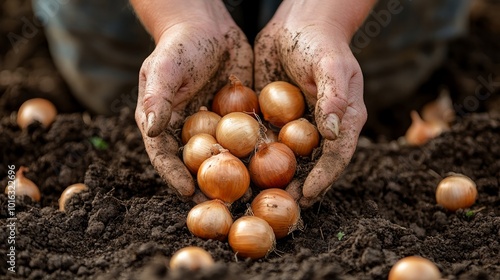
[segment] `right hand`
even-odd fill
[[[152,164],[158,173],[181,197],[193,199],[196,203],[207,199],[199,192],[195,193],[194,179],[178,156],[179,147],[178,142],[172,133],[181,128],[185,118],[196,111],[202,105],[206,106],[217,90],[226,84],[230,74],[234,74],[247,86],[252,87],[252,75],[253,53],[243,32],[238,28],[221,2],[214,2],[210,9],[200,12],[206,16],[197,16],[182,20],[174,24],[170,24],[155,37],[157,44],[151,55],[144,62],[139,73],[139,92],[135,118],[142,135],[147,152]]]

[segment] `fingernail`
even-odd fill
[[[149,135],[150,133],[150,131],[155,121],[155,114],[152,112],[150,112],[147,116],[147,121],[146,130]]]
[[[326,123],[326,128],[331,131],[335,137],[336,139],[339,135],[340,125],[339,117],[335,114],[332,113],[327,116]],[[331,140],[333,140],[332,138]]]

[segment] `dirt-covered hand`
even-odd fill
[[[153,52],[144,62],[140,71],[138,101],[135,114],[136,121],[141,131],[146,149],[152,164],[161,177],[183,197],[192,199],[199,202],[204,199],[200,192],[195,195],[195,186],[193,178],[179,157],[179,147],[177,139],[173,136],[181,127],[185,118],[196,111],[202,105],[206,106],[214,93],[226,83],[230,74],[234,74],[247,86],[252,86],[252,72],[253,54],[245,36],[232,20],[222,2],[210,1],[210,5],[205,2],[196,1],[201,5],[207,5],[195,16],[189,13],[189,20],[179,18],[178,23],[170,23],[160,32],[151,32],[155,38],[156,46]],[[197,13],[192,7],[186,11]]]
[[[295,10],[288,5],[293,1],[285,1],[269,24],[263,29],[257,38],[254,49],[255,61],[255,82],[258,93],[267,83],[277,80],[287,80],[299,86],[304,93],[310,109],[314,114],[316,124],[324,140],[322,150],[322,155],[303,183],[295,181],[290,184],[287,190],[298,199],[301,206],[305,208],[310,206],[320,199],[332,184],[341,174],[350,161],[356,147],[359,134],[367,118],[366,109],[363,100],[363,80],[360,68],[349,47],[350,38],[342,27],[332,22],[308,18],[302,20],[300,16],[292,16]],[[302,9],[303,14],[308,12]]]

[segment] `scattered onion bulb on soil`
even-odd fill
[[[259,102],[261,111],[265,120],[277,127],[281,127],[291,121],[302,117],[305,111],[305,100],[299,88],[289,83],[282,81],[277,81],[267,84],[261,91],[259,95]]]
[[[264,220],[258,217],[252,216],[243,216],[236,220],[231,227],[228,238],[229,245],[238,256],[247,257],[253,259],[258,259],[264,257],[274,249],[276,240],[273,230],[269,224]]]
[[[203,202],[193,207],[188,214],[187,219],[187,226],[190,232],[194,235],[204,239],[213,239],[222,241],[226,239],[233,221],[230,211],[222,201],[216,199]]]
[[[440,135],[444,131],[448,130],[448,125],[443,122],[427,122],[421,119],[420,115],[416,111],[412,111],[411,114],[412,124],[408,129],[405,135],[406,140],[408,144],[417,146],[422,145],[426,143],[430,140]]]
[[[195,113],[187,118],[183,126],[181,136],[183,145],[187,143],[191,137],[199,133],[206,133],[211,135],[215,137],[216,126],[221,118],[218,114],[208,111],[205,106],[201,106],[198,112]]]
[[[210,253],[202,248],[193,246],[189,246],[181,249],[176,252],[172,257],[169,265],[172,270],[183,268],[194,271],[204,268],[208,268],[214,264],[214,261]]]
[[[41,123],[45,127],[49,127],[54,121],[57,114],[57,110],[53,103],[45,99],[41,98],[36,98],[25,101],[21,106],[18,111],[17,116],[17,124],[23,129],[27,128],[31,124],[37,121]]]
[[[250,176],[248,170],[241,160],[231,154],[228,150],[220,148],[219,153],[209,158],[203,162],[199,168],[197,175],[197,179],[200,190],[208,197],[212,199],[219,199],[227,203],[231,203],[242,197],[246,192],[250,184]]]
[[[439,122],[450,123],[454,121],[456,117],[456,115],[449,92],[447,90],[443,90],[439,95],[437,99],[433,101],[426,104],[422,109],[422,120],[429,122]]]
[[[29,170],[22,165],[16,173],[16,176],[14,181],[14,185],[8,185],[5,189],[5,194],[9,195],[13,195],[11,186],[15,186],[15,196],[18,197],[22,196],[26,196],[31,197],[32,201],[39,202],[41,198],[41,194],[39,189],[35,183],[29,179],[24,176],[24,172]]]
[[[212,111],[222,116],[232,112],[243,112],[253,114],[253,113],[258,114],[260,113],[259,104],[257,95],[251,88],[244,86],[238,78],[234,75],[230,75],[228,84],[218,91],[214,97],[212,104]]]
[[[246,114],[241,112],[234,112],[226,115],[220,120],[216,128],[216,138],[219,144],[230,151],[234,155],[240,158],[248,156],[254,150],[259,138],[260,129],[260,125],[257,120]]]
[[[277,239],[283,238],[296,229],[301,226],[300,209],[293,197],[287,192],[285,190],[272,188],[264,190],[257,195],[252,202],[251,206],[251,210],[254,216],[264,219],[272,228]]]
[[[63,192],[59,200],[59,210],[61,211],[65,211],[65,206],[66,204],[74,195],[88,190],[88,188],[85,184],[79,183],[68,186]]]
[[[461,208],[468,208],[474,204],[478,194],[477,190],[476,185],[470,178],[464,175],[460,174],[456,174],[445,178],[438,184],[436,191],[436,199],[437,203],[441,205],[447,209],[451,211],[455,211]]]
[[[439,270],[435,264],[429,260],[421,257],[415,256],[410,256],[402,259],[397,262],[392,268],[389,273],[388,280],[437,280],[441,279],[441,275]]]
[[[262,189],[273,188],[282,188],[286,187],[293,177],[295,173],[297,164],[295,156],[293,152],[289,147],[282,143],[276,142],[264,143],[259,144],[257,150],[250,160],[248,167],[251,179],[254,184]]]
[[[217,143],[216,139],[212,135],[205,133],[200,133],[191,137],[183,148],[183,161],[189,171],[193,174],[197,173],[200,165],[207,159],[212,156],[212,146]]]
[[[290,122],[284,125],[280,131],[278,138],[278,141],[287,145],[296,155],[303,156],[309,156],[315,148],[319,146],[320,140],[319,132],[314,125],[304,118],[301,118]]]

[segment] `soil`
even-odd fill
[[[24,174],[39,186],[43,197],[39,204],[21,196],[16,200],[15,273],[7,272],[9,224],[8,197],[0,194],[0,273],[0,279],[282,279],[385,279],[395,262],[405,256],[418,255],[429,259],[437,265],[445,279],[500,279],[500,117],[497,87],[475,112],[460,114],[450,130],[420,147],[410,147],[396,140],[384,141],[361,138],[356,152],[344,174],[326,194],[323,200],[301,213],[305,228],[277,242],[276,250],[263,259],[254,261],[237,257],[226,242],[199,239],[190,233],[184,223],[193,203],[180,200],[173,194],[151,166],[131,110],[127,109],[112,117],[93,116],[81,111],[71,98],[55,98],[69,91],[51,62],[42,30],[15,53],[5,35],[11,32],[19,32],[23,26],[19,19],[30,14],[28,1],[1,0],[0,41],[0,109],[0,185],[7,186],[8,165],[25,166],[30,170]],[[500,60],[496,53],[500,44],[500,24],[492,21],[498,14],[489,12],[500,6],[495,1],[479,1],[483,6],[477,6],[471,17],[472,28],[469,36],[456,41],[446,64],[452,85],[458,93],[472,95],[478,83],[471,83],[478,75],[492,74],[496,82]],[[452,172],[464,174],[476,181],[479,196],[472,208],[450,212],[436,204],[434,193],[439,180]],[[67,108],[47,130],[36,123],[23,132],[15,123],[15,112],[23,101],[34,96],[43,96],[52,100],[61,108]],[[217,262],[214,267],[197,272],[168,270],[168,261],[175,251],[189,245],[200,246],[209,251]],[[84,182],[91,189],[72,198],[63,213],[58,210],[58,198],[67,185]],[[236,219],[244,213],[247,204],[238,201],[231,210]],[[103,139],[109,146],[96,145],[93,139]],[[463,102],[464,95],[458,94],[454,102]],[[443,84],[432,80],[433,89]]]

